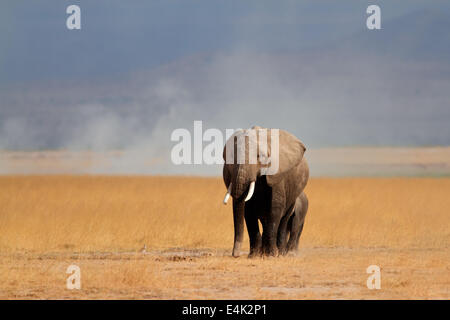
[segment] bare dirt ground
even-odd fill
[[[247,259],[248,244],[243,249],[242,257],[231,258],[233,231],[231,206],[225,206],[220,203],[225,191],[221,178],[70,176],[0,176],[0,299],[423,299],[450,299],[450,293],[450,178],[311,178],[306,190],[311,202],[298,255],[284,257]],[[365,284],[369,275],[365,271],[370,264],[381,267],[381,290],[369,290]],[[81,290],[66,289],[67,267],[74,264],[81,269]],[[140,251],[144,244],[148,247],[145,253]]]
[[[144,254],[140,253],[44,254],[16,254],[2,257],[0,265],[3,274],[0,298],[5,299],[425,299],[450,299],[449,254],[435,249],[423,249],[417,250],[378,248],[367,249],[335,248],[302,248],[297,257],[254,259],[230,257],[229,251],[193,250],[179,248],[163,251],[154,251]],[[66,288],[66,268],[73,263],[81,268],[81,290],[70,290]],[[365,269],[373,263],[381,267],[381,290],[368,290],[366,283],[368,276]]]

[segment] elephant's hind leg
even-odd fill
[[[284,255],[287,253],[287,240],[291,224],[292,217],[293,215],[293,211],[294,207],[291,207],[287,212],[283,218],[281,219],[278,230],[277,241],[277,245],[279,254]]]
[[[291,232],[287,246],[287,251],[289,252],[298,250],[299,239],[303,229],[304,223],[303,221],[301,224],[302,225],[297,226],[295,230],[296,231]]]
[[[298,249],[299,241],[304,225],[306,214],[308,210],[308,199],[304,193],[302,193],[297,200],[296,207],[291,223],[289,240],[287,246],[287,251],[297,251]]]

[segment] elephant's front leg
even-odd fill
[[[263,224],[263,233],[262,237],[263,247],[263,254],[271,256],[278,256],[277,239],[278,229],[280,221],[281,216],[285,208],[272,208],[271,212],[266,218]]]
[[[233,257],[238,257],[240,254],[240,250],[243,238],[244,226],[244,221],[245,205],[243,201],[237,201],[233,198],[233,209],[234,231],[235,229],[234,236],[234,242],[233,251],[232,253]]]
[[[258,219],[254,213],[250,212],[246,212],[245,215],[245,219],[248,231],[250,243],[250,252],[248,257],[251,258],[262,255],[262,240],[258,224]]]

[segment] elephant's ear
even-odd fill
[[[297,138],[293,135],[283,130],[279,130],[279,163],[278,172],[274,174],[267,174],[266,177],[267,183],[271,186],[281,181],[284,173],[295,167],[302,161],[306,148],[302,142]]]

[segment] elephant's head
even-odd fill
[[[223,176],[227,191],[224,201],[226,204],[231,194],[234,200],[242,200],[246,201],[250,200],[253,194],[256,180],[262,175],[266,175],[266,180],[269,185],[277,184],[282,178],[283,174],[300,163],[303,157],[305,150],[305,146],[301,141],[291,134],[283,130],[266,129],[256,126],[248,130],[239,130],[229,138],[224,149],[223,156],[225,162],[223,170]]]
[[[265,174],[267,183],[272,186],[282,180],[284,174],[299,164],[303,157],[305,151],[305,147],[301,141],[294,136],[283,130],[265,129],[258,127],[254,127],[249,130],[242,130],[238,131],[230,137],[224,149],[223,156],[225,162],[223,170],[223,176],[227,191],[224,200],[225,205],[231,196],[233,199],[233,205],[235,236],[233,252],[233,256],[238,256],[243,237],[245,202],[251,199],[255,190],[256,179]]]

